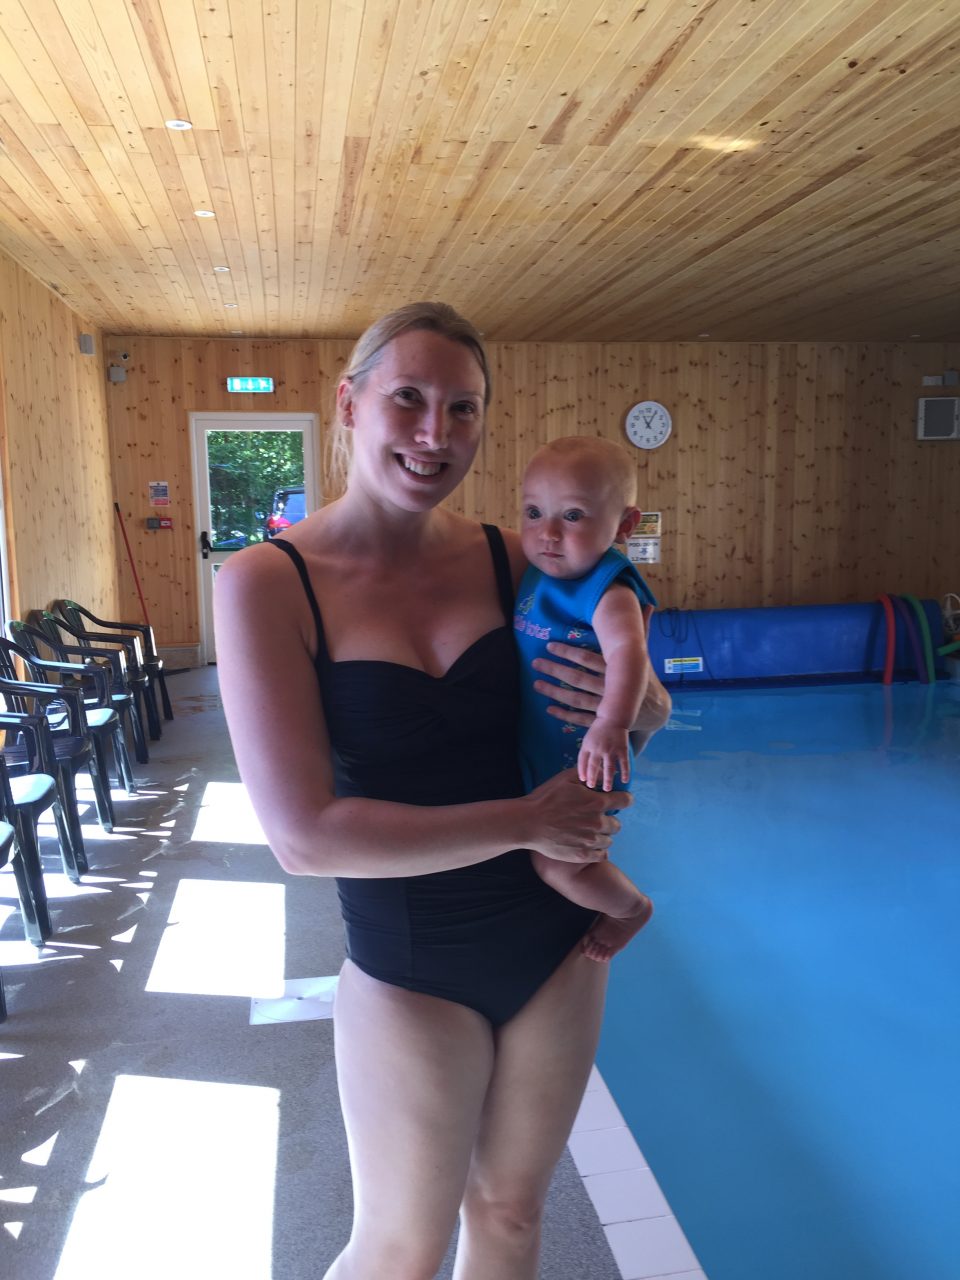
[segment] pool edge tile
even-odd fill
[[[580,1120],[589,1125],[595,1118],[620,1114],[598,1069],[594,1066],[567,1146],[597,1216],[623,1280],[709,1280],[634,1138],[625,1123],[601,1128],[576,1127]],[[636,1197],[631,1211],[630,1192],[618,1200],[616,1185],[619,1179],[634,1186],[630,1189]],[[606,1211],[597,1204],[607,1197]],[[600,1195],[603,1180],[608,1185]]]
[[[656,1277],[693,1271],[699,1268],[698,1260],[673,1214],[667,1216],[612,1224],[603,1228],[624,1280],[652,1280]]]

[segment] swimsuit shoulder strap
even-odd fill
[[[318,659],[329,660],[320,610],[303,557],[292,543],[283,539],[274,539],[267,543],[285,552],[298,571],[313,617],[316,629],[318,642]]]
[[[490,549],[493,562],[499,599],[506,622],[511,625],[514,611],[514,595],[513,578],[509,558],[501,531],[497,526],[482,524]]]

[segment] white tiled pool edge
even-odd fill
[[[600,1220],[623,1280],[708,1280],[596,1067],[593,1068],[568,1145],[573,1159]]]

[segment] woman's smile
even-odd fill
[[[430,479],[440,474],[449,465],[445,462],[424,460],[403,454],[397,454],[398,460],[405,470],[421,479]]]

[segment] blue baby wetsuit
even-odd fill
[[[534,680],[541,678],[531,665],[535,657],[550,657],[545,646],[551,641],[567,643],[600,652],[600,645],[591,624],[599,600],[614,583],[622,583],[633,589],[642,604],[657,605],[654,596],[632,563],[622,554],[611,547],[592,570],[576,579],[554,578],[528,567],[518,590],[514,624],[521,661],[520,751],[526,789],[530,790],[562,770],[576,765],[585,729],[566,723],[546,713],[550,700],[533,689]]]

